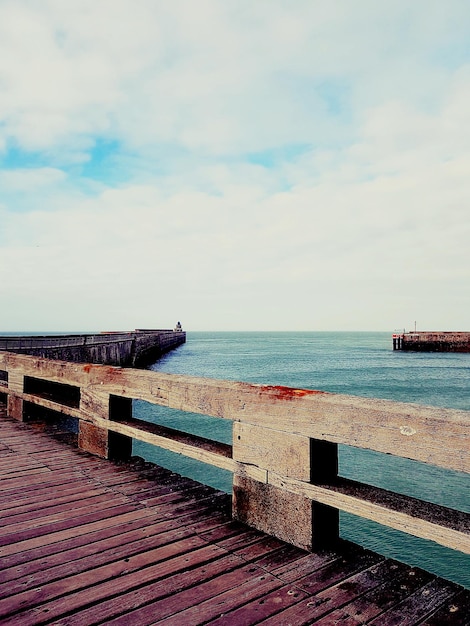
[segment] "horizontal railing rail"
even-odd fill
[[[466,553],[470,553],[470,514],[337,476],[339,444],[390,454],[460,472],[470,473],[469,435],[470,412],[342,395],[310,390],[199,378],[126,368],[55,361],[0,351],[0,395],[6,398],[9,416],[23,420],[29,406],[38,406],[78,419],[78,445],[83,449],[106,458],[130,456],[133,439],[143,441],[233,472],[233,515],[237,519],[303,548],[312,549],[330,544],[339,537],[339,509]],[[131,411],[133,399],[184,411],[231,420],[233,427],[232,446],[134,418]]]

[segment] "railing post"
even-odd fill
[[[132,438],[115,433],[91,423],[95,416],[107,420],[120,418],[125,419],[132,416],[132,400],[89,389],[81,389],[81,395],[80,408],[83,413],[90,416],[90,421],[79,419],[79,427],[78,446],[83,450],[105,459],[125,459],[131,457],[132,445]]]
[[[336,446],[314,441],[307,437],[278,431],[268,428],[235,422],[233,430],[233,459],[240,463],[240,471],[234,474],[233,491],[233,517],[253,527],[307,550],[317,549],[333,544],[337,539],[339,534],[338,511],[313,502],[310,499],[270,484],[270,476],[294,478],[305,482],[330,477],[337,472]],[[258,479],[250,477],[255,467]]]
[[[310,439],[311,468],[310,483],[330,485],[337,478],[338,472],[338,444],[327,441],[314,439]],[[335,544],[339,538],[339,510],[317,502],[313,502],[313,525],[314,547],[326,547]]]
[[[24,420],[24,403],[22,398],[18,394],[23,394],[24,390],[24,375],[15,370],[9,370],[8,375],[8,388],[10,392],[8,395],[7,404],[7,415],[17,420],[22,421]]]

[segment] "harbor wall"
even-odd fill
[[[165,353],[186,342],[186,333],[182,331],[139,329],[131,332],[109,332],[86,334],[27,336],[0,336],[0,350],[52,359],[76,362],[112,365],[124,367],[144,367],[154,362]]]
[[[393,335],[393,350],[415,351],[438,352],[466,352],[470,353],[470,332],[423,331],[396,334]]]

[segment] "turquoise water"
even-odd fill
[[[407,353],[392,350],[391,333],[333,333],[329,332],[283,333],[187,332],[187,343],[162,358],[151,369],[164,372],[322,390],[339,393],[470,410],[470,354]],[[386,455],[340,446],[339,457],[341,475],[446,506],[470,512],[468,476]],[[424,568],[470,588],[470,557],[383,527],[372,522],[341,513],[341,536],[384,554]],[[134,412],[135,416],[231,444],[231,422],[157,407],[135,400]],[[203,482],[227,491],[231,491],[231,474],[148,445],[134,442],[134,453]]]

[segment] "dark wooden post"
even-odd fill
[[[108,454],[110,459],[117,460],[126,460],[130,458],[132,454],[132,438],[116,432],[108,431]],[[109,404],[109,418],[113,421],[121,421],[132,418],[132,399],[113,395],[110,395]]]
[[[336,478],[338,474],[338,448],[337,444],[322,440],[310,439],[311,466],[311,472],[310,481],[315,484],[331,484]],[[321,548],[333,545],[338,541],[339,535],[339,510],[320,503],[313,502],[313,540],[314,548]]]
[[[337,510],[315,503],[310,499],[270,483],[270,473],[307,482],[329,479],[337,473],[337,453],[336,446],[314,441],[306,437],[266,428],[234,422],[233,458],[240,463],[240,471],[234,474],[233,489],[233,517],[240,521],[292,544],[307,550],[317,549],[334,543],[339,535],[339,516]],[[255,479],[244,474],[244,466],[249,468],[252,476],[254,466],[259,477]]]

